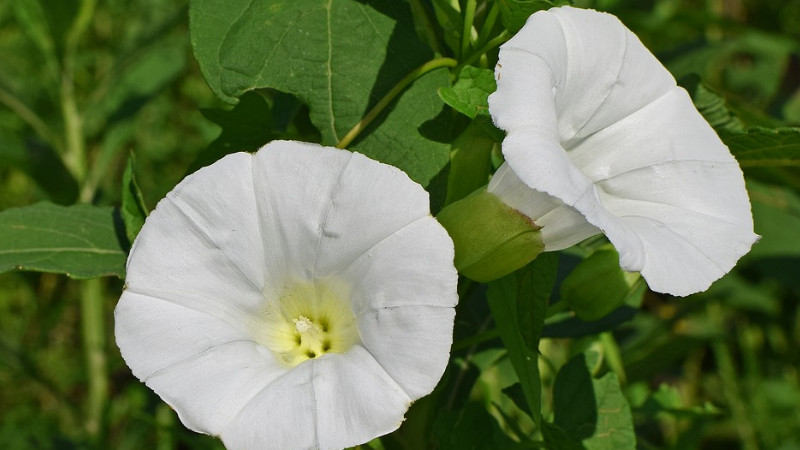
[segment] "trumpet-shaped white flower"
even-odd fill
[[[626,27],[613,15],[563,6],[533,14],[520,32],[501,47],[496,73],[497,91],[489,97],[489,110],[497,126],[508,132],[502,146],[505,161],[487,189],[540,225],[546,251],[565,248],[597,233],[603,232],[618,250],[622,269],[641,272],[653,290],[681,296],[703,290],[731,269],[758,238],[754,232],[750,206],[741,171],[735,159],[693,105],[685,90],[677,86],[673,77]]]
[[[115,310],[117,344],[133,373],[172,406],[188,429],[220,437],[232,449],[342,448],[362,443],[397,429],[412,401],[433,391],[448,361],[457,296],[452,241],[429,212],[428,194],[398,169],[346,151],[297,142],[279,141],[270,143],[255,154],[232,154],[186,178],[151,212],[129,255],[125,290]]]

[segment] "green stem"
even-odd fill
[[[108,398],[109,382],[107,375],[107,366],[105,346],[105,315],[103,298],[104,291],[101,278],[94,278],[82,282],[80,286],[81,293],[80,303],[83,340],[88,379],[88,388],[86,428],[90,436],[96,439],[100,437],[102,430],[103,418]]]
[[[464,20],[462,32],[461,52],[460,53],[461,58],[464,58],[468,51],[470,46],[474,17],[477,4],[477,0],[467,0],[464,12]]]
[[[420,19],[422,23],[420,25],[423,29],[426,42],[436,54],[442,54],[442,47],[437,36],[434,28],[434,24],[425,7],[420,0],[411,0],[410,4],[413,16]]]
[[[606,357],[606,362],[608,365],[617,376],[621,385],[625,385],[627,381],[624,365],[619,347],[612,333],[610,332],[605,332],[600,334],[599,338]]]
[[[503,32],[485,44],[481,47],[477,51],[473,53],[459,64],[459,68],[471,64],[477,60],[483,55],[487,53],[494,48],[499,46],[508,40],[511,36],[505,29]]]
[[[346,148],[381,112],[409,85],[419,77],[433,70],[443,67],[456,67],[459,63],[451,58],[438,58],[425,63],[408,74],[399,81],[351,130],[337,143],[336,148]]]
[[[493,2],[491,7],[481,28],[481,30],[476,41],[476,46],[482,46],[488,40],[490,35],[499,16],[499,2]]]

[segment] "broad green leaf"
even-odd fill
[[[580,354],[569,361],[557,374],[553,389],[554,415],[554,424],[572,438],[580,441],[586,450],[623,450],[636,448],[636,439],[633,426],[633,420],[629,405],[621,390],[617,377],[614,373],[608,373],[598,378],[592,376],[593,363],[587,354]]]
[[[192,0],[190,12],[192,41],[196,58],[211,89],[223,100],[233,103],[246,91],[261,88],[272,88],[294,95],[309,106],[311,122],[320,130],[323,145],[336,145],[401,78],[433,57],[433,53],[418,40],[408,5],[404,2],[380,0],[367,4],[353,0],[241,0],[221,3],[215,0]],[[419,78],[377,118],[350,148],[403,169],[416,181],[427,187],[448,163],[448,148],[441,121],[433,120],[441,113],[443,104],[436,94],[436,89],[449,84],[448,71],[440,68]]]
[[[210,164],[227,154],[240,151],[254,151],[276,137],[273,128],[272,111],[264,98],[256,92],[249,92],[244,94],[234,108],[229,110],[206,109],[200,111],[209,120],[220,126],[222,130],[220,134],[198,158],[192,165],[191,172]]]
[[[530,15],[538,11],[570,3],[568,0],[497,0],[499,4],[504,26],[510,33],[515,34],[525,23]]]
[[[773,129],[758,127],[753,127],[744,132],[736,133],[721,132],[720,136],[743,167],[764,166],[800,166],[800,128],[781,128]]]
[[[488,96],[496,90],[496,83],[493,71],[488,69],[483,69],[470,66],[464,66],[459,73],[456,83],[451,87],[444,87],[439,89],[439,95],[443,101],[454,109],[473,119],[480,115],[485,116],[489,116],[488,101]]]
[[[555,282],[558,257],[556,253],[544,253],[527,266],[512,274],[490,283],[487,295],[490,308],[501,338],[520,382],[534,420],[537,424],[541,422],[541,384],[538,368],[538,344],[546,312],[549,296]]]
[[[88,205],[60,206],[44,201],[31,206],[0,211],[0,273],[12,270],[26,270],[66,274],[71,277],[80,279],[114,275],[123,278],[127,254],[123,249],[122,228],[114,208]]]
[[[560,290],[561,300],[566,301],[581,320],[588,321],[597,320],[607,315],[625,303],[628,296],[637,289],[636,283],[641,279],[638,273],[625,272],[619,266],[619,254],[612,247],[608,246],[597,250],[578,264],[562,282]],[[641,296],[643,290],[638,290]]]
[[[443,450],[453,450],[472,449],[476,450],[510,449],[519,447],[519,444],[515,444],[501,429],[494,417],[489,414],[479,403],[468,403],[464,409],[452,411],[442,409],[434,424],[434,434],[439,448]]]
[[[129,242],[132,243],[141,229],[144,223],[148,213],[141,191],[135,178],[135,158],[132,152],[128,159],[122,182],[122,204],[120,212],[125,226],[125,231]]]

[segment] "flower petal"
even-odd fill
[[[316,404],[318,435],[318,448],[335,449],[348,447],[367,442],[374,438],[391,432],[398,428],[404,419],[404,415],[412,400],[392,378],[392,374],[387,372],[369,353],[360,346],[356,346],[345,354],[334,357],[324,357],[314,361],[313,382]]]
[[[352,285],[351,299],[355,313],[370,309],[416,305],[424,305],[453,308],[458,300],[456,292],[457,273],[453,265],[454,251],[452,241],[446,232],[432,216],[425,216],[398,230],[369,249],[335,277]]]
[[[279,249],[274,259],[282,261],[288,257],[297,261],[292,271],[301,273],[307,278],[327,276],[353,261],[383,239],[417,219],[429,215],[428,193],[397,168],[374,161],[362,155],[342,150],[320,151],[322,147],[310,144],[274,140],[258,153],[254,171],[257,185],[280,183],[280,195],[273,195],[267,188],[259,189],[263,222],[265,237],[280,236],[281,242],[269,242],[265,247]],[[309,242],[301,256],[296,245],[289,249],[281,249],[288,242]],[[297,217],[286,217],[292,213]]]
[[[252,184],[249,178],[251,155],[242,153],[227,156],[215,164],[201,170],[182,181],[151,213],[131,250],[127,266],[126,290],[161,299],[222,318],[233,324],[245,322],[259,310],[263,302],[260,270],[263,266],[264,254],[258,236]]]
[[[158,371],[198,355],[214,347],[232,342],[250,340],[244,326],[235,326],[202,310],[195,310],[163,300],[146,296],[125,290],[115,310],[115,338],[124,359],[138,379],[145,380]]]
[[[276,380],[288,378],[288,369],[278,363],[269,351],[251,341],[233,341],[226,344],[214,346],[195,356],[155,373],[144,381],[152,389],[177,412],[182,423],[192,430],[213,435],[220,435],[249,404],[250,400],[267,390],[273,389],[278,384]],[[293,411],[299,411],[296,406],[280,412],[282,414],[289,414]]]
[[[363,345],[385,370],[403,389],[413,399],[429,394],[435,387],[442,375],[449,360],[449,350],[452,342],[453,322],[456,311],[452,308],[423,306],[386,307],[366,311],[358,316],[358,324]]]

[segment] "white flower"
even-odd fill
[[[115,310],[117,344],[133,373],[172,406],[188,429],[219,436],[232,449],[342,448],[362,443],[397,429],[412,401],[433,391],[448,361],[457,296],[452,241],[429,212],[428,194],[399,170],[347,151],[296,142],[272,142],[255,154],[232,154],[186,178],[151,212],[129,255],[125,290]]]
[[[620,264],[624,270],[641,272],[653,290],[684,296],[705,289],[715,280],[728,272],[757,239],[741,170],[732,155],[694,107],[687,93],[637,38],[612,15],[563,6],[532,14],[524,28],[501,48],[496,73],[497,91],[489,97],[490,112],[497,126],[508,132],[502,146],[505,161],[487,189],[539,224],[546,250],[560,250],[599,232],[604,233],[620,253]]]

